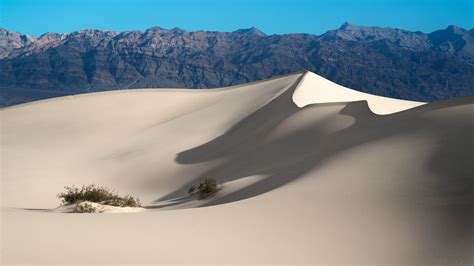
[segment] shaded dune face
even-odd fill
[[[448,200],[454,196],[472,200],[473,193],[472,188],[473,181],[469,165],[469,153],[472,149],[472,141],[462,142],[459,137],[473,133],[473,127],[469,113],[473,111],[473,98],[465,98],[460,100],[439,102],[389,115],[379,116],[372,113],[365,102],[316,104],[299,109],[291,101],[292,90],[290,89],[273,101],[237,123],[227,132],[209,142],[179,153],[176,157],[176,162],[180,164],[196,164],[219,159],[218,165],[201,174],[178,190],[158,199],[158,201],[171,199],[183,195],[189,186],[208,176],[216,177],[222,183],[254,175],[262,175],[266,177],[257,183],[214,201],[210,199],[205,205],[219,204],[247,198],[266,192],[285,184],[303,175],[329,158],[356,146],[393,137],[409,135],[427,135],[436,145],[436,151],[427,158],[426,165],[419,166],[428,169],[437,179],[432,183],[453,182],[445,186],[441,184],[428,188],[427,193],[434,193],[433,199],[445,196]],[[280,125],[297,120],[303,116],[311,118],[304,121],[298,121],[293,124],[304,123],[301,127],[280,128]],[[449,123],[441,116],[449,112]],[[456,159],[452,158],[451,154],[457,154]]]
[[[222,183],[233,181],[240,178],[257,175],[265,177],[256,183],[213,201],[208,201],[206,205],[222,204],[255,196],[277,188],[297,178],[311,169],[328,154],[325,147],[325,141],[330,140],[339,134],[338,131],[353,124],[353,120],[350,116],[337,114],[338,110],[344,109],[344,104],[323,104],[319,106],[310,106],[300,109],[291,101],[292,90],[288,90],[272,102],[240,121],[226,133],[207,143],[180,153],[176,157],[176,162],[180,164],[194,164],[219,159],[219,164],[205,172],[190,183],[185,185],[179,190],[166,196],[160,200],[172,198],[183,194],[186,189],[190,185],[207,176],[212,176]],[[299,119],[306,124],[302,127],[280,127]],[[320,117],[323,113],[327,117]]]
[[[206,142],[219,135],[244,117],[265,105],[293,85],[301,75],[300,74],[274,79],[261,83],[257,83],[221,90],[147,90],[92,94],[28,104],[2,110],[2,141],[4,164],[5,204],[11,207],[34,208],[43,208],[54,207],[57,202],[54,196],[67,184],[76,184],[99,183],[139,196],[145,203],[182,185],[208,166],[207,164],[184,167],[174,161],[176,154]],[[44,182],[44,186],[35,186],[33,181],[39,178]]]
[[[472,260],[471,248],[474,244],[474,178],[472,164],[474,125],[474,96],[427,104],[406,102],[398,106],[396,100],[358,94],[341,87],[314,78],[313,73],[298,73],[293,75],[222,90],[194,92],[173,90],[99,94],[53,100],[2,110],[2,180],[4,196],[1,205],[8,208],[53,207],[56,190],[70,184],[97,183],[114,187],[142,198],[148,210],[140,215],[158,215],[162,224],[169,217],[192,213],[192,218],[198,221],[229,215],[229,210],[254,221],[272,219],[276,212],[291,217],[295,207],[307,216],[296,221],[291,230],[304,244],[314,250],[323,249],[327,244],[317,247],[314,241],[333,223],[343,225],[334,232],[341,238],[328,238],[327,248],[341,251],[336,260],[318,261],[374,263],[370,259],[383,263],[419,263],[470,264]],[[206,177],[215,177],[222,188],[217,194],[202,201],[187,195],[188,188]],[[367,235],[355,242],[342,243],[345,235],[355,236],[359,231]],[[323,90],[337,89],[345,101],[340,101]],[[302,254],[302,261],[318,262],[310,252]],[[241,222],[232,220],[227,228],[237,228]],[[384,115],[375,114],[376,110],[393,111]],[[304,237],[315,232],[314,240],[309,241]],[[325,95],[324,103],[317,101],[319,95]],[[295,90],[298,96],[301,105],[295,104]],[[272,237],[281,229],[275,228]],[[220,241],[234,241],[223,237]],[[227,252],[223,244],[222,253]]]
[[[266,193],[303,177],[310,178],[318,178],[317,173],[309,176],[328,160],[347,150],[373,142],[382,142],[387,139],[399,138],[402,142],[405,137],[418,137],[429,138],[429,143],[434,146],[430,153],[413,163],[425,173],[418,176],[398,176],[406,184],[390,190],[393,198],[384,194],[374,200],[391,201],[400,208],[413,209],[422,213],[428,212],[433,221],[425,225],[432,234],[431,239],[425,239],[424,244],[443,254],[432,261],[449,263],[462,257],[469,256],[474,239],[474,177],[471,164],[473,147],[474,125],[472,120],[474,111],[474,97],[459,100],[439,102],[419,107],[390,115],[378,116],[372,113],[365,102],[320,104],[307,106],[301,109],[295,107],[290,101],[292,91],[290,89],[275,100],[239,122],[226,133],[209,142],[178,154],[175,160],[181,164],[193,164],[220,159],[218,164],[186,184],[182,188],[158,200],[167,200],[184,194],[189,186],[208,176],[213,176],[223,184],[253,175],[263,176],[258,181],[226,195],[206,201],[201,207],[234,202]],[[290,128],[279,129],[279,126],[306,115],[318,121],[304,120],[304,125],[294,130]],[[380,146],[380,152],[386,151],[389,156],[386,160],[395,160],[404,153]],[[414,143],[410,150],[422,149],[426,142]],[[320,118],[323,113],[329,114],[324,119]],[[365,175],[372,175],[369,168]],[[340,167],[344,167],[344,161],[340,161]]]

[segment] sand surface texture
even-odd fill
[[[473,172],[474,98],[462,98],[426,104],[381,97],[358,92],[338,85],[309,72],[304,72],[235,87],[209,90],[147,89],[87,94],[25,104],[1,110],[1,264],[169,263],[275,263],[424,264],[472,265],[474,240],[474,177]],[[52,212],[60,203],[56,196],[65,186],[91,183],[111,187],[121,194],[129,193],[140,198],[146,209],[136,213],[77,214]],[[208,199],[200,200],[187,194],[188,188],[206,177],[216,178],[221,186],[219,192]]]

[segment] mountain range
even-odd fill
[[[339,28],[320,35],[300,34],[268,35],[256,28],[240,29],[233,32],[191,31],[175,28],[171,30],[155,27],[142,31],[130,31],[120,32],[90,29],[69,33],[46,33],[38,37],[23,34],[0,28],[0,107],[60,96],[91,92],[120,89],[174,87],[179,88],[213,88],[240,84],[304,70],[309,70],[340,84],[360,91],[388,97],[427,102],[451,98],[474,95],[474,29],[467,30],[456,26],[451,26],[431,33],[413,32],[400,29],[362,26],[345,23]]]

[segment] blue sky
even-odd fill
[[[345,20],[358,25],[386,26],[416,31],[430,32],[453,24],[469,29],[474,27],[474,0],[362,0],[358,1],[342,0],[242,0],[237,1],[225,0],[166,0],[94,0],[0,0],[0,27],[28,34],[39,35],[46,32],[70,32],[86,28],[105,29],[121,31],[126,30],[142,30],[154,26],[169,28],[179,27],[188,30],[205,30],[228,31],[255,26],[268,34],[299,33],[309,33],[320,34],[330,29],[338,28]]]

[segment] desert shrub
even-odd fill
[[[217,183],[216,179],[212,178],[204,178],[206,179],[202,180],[197,188],[197,192],[198,191],[201,198],[204,198],[216,192],[217,190]]]
[[[63,204],[72,204],[83,201],[87,201],[99,203],[107,205],[125,207],[140,207],[141,204],[138,198],[135,198],[129,195],[122,197],[118,195],[112,190],[105,187],[93,185],[92,183],[91,185],[85,185],[80,188],[74,186],[68,187],[64,187],[66,191],[57,195],[57,197],[61,199]]]
[[[193,184],[188,190],[188,194],[194,194],[196,192],[196,188]]]
[[[115,195],[110,189],[103,187],[97,186],[92,184],[85,186],[85,185],[80,188],[73,186],[69,187],[65,187],[66,192],[58,194],[58,197],[61,199],[63,204],[73,204],[80,201],[89,201],[99,203],[103,201],[112,199]]]
[[[95,207],[88,203],[83,203],[85,204],[76,204],[74,211],[80,213],[96,213],[97,211],[97,209]]]
[[[114,195],[111,199],[103,201],[100,203],[107,205],[125,207],[139,207],[142,205],[141,204],[138,198],[135,198],[129,195],[127,195],[123,197],[117,196],[119,195]]]

